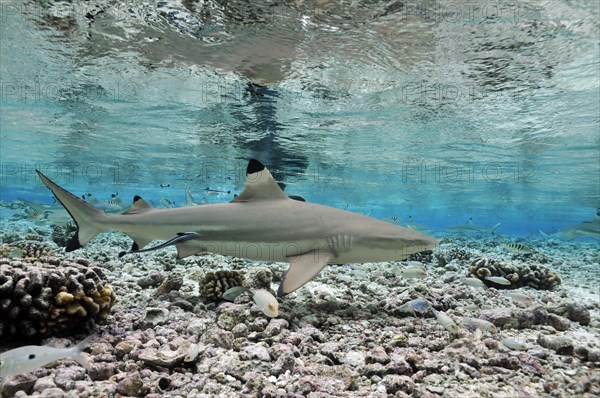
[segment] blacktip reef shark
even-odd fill
[[[56,204],[48,205],[34,202],[21,198],[17,199],[32,210],[28,213],[28,218],[32,220],[49,221],[54,224],[65,225],[72,220],[68,213],[58,202]]]
[[[580,238],[594,238],[600,240],[600,208],[593,219],[589,221],[585,221],[569,227],[564,228],[553,234],[547,234],[540,230],[539,232],[546,238],[556,238],[568,241]]]
[[[130,253],[153,250],[171,245],[176,245],[178,258],[209,252],[255,260],[291,263],[276,293],[280,297],[294,291],[312,279],[329,263],[337,264],[394,261],[405,259],[411,254],[434,248],[439,242],[433,237],[374,218],[326,206],[290,199],[281,189],[265,166],[255,159],[248,163],[245,190],[231,202],[165,209],[153,208],[139,196],[134,197],[133,205],[121,214],[107,214],[58,186],[37,170],[41,180],[64,206],[73,218],[79,230],[67,245],[66,250],[72,251],[83,246],[100,233],[109,229],[123,232],[135,240]],[[163,244],[145,250],[141,249],[153,240],[166,240]]]
[[[445,231],[462,234],[475,233],[489,233],[494,234],[495,230],[502,224],[498,223],[493,226],[489,227],[481,226],[477,225],[472,222],[472,218],[469,218],[468,222],[464,224],[457,224],[445,227]]]

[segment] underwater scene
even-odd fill
[[[593,398],[600,394],[600,3],[594,0],[309,0],[25,0],[0,0],[0,398],[245,397],[286,398],[372,397],[379,398]]]

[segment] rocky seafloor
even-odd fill
[[[118,233],[101,234],[83,249],[66,254],[51,241],[51,227],[20,221],[2,221],[0,244],[25,239],[40,239],[58,255],[71,261],[81,257],[101,268],[116,294],[116,302],[106,322],[95,327],[97,336],[86,351],[94,364],[89,373],[71,359],[60,360],[27,374],[7,378],[2,397],[460,397],[595,397],[600,395],[600,313],[598,244],[594,242],[568,243],[552,240],[520,239],[535,252],[520,255],[503,249],[498,244],[514,242],[509,237],[497,236],[474,238],[446,236],[432,255],[419,257],[429,274],[423,279],[405,279],[396,275],[405,263],[330,265],[310,283],[280,300],[279,317],[267,318],[246,296],[233,302],[213,301],[201,292],[206,274],[222,270],[237,270],[249,288],[269,287],[275,292],[287,264],[262,263],[210,254],[176,261],[174,249],[117,258],[117,253],[131,246],[130,239]],[[474,259],[485,257],[524,266],[535,262],[560,275],[562,283],[552,290],[519,289],[535,299],[525,305],[508,298],[505,290],[473,288],[461,283]],[[404,304],[419,297],[428,300],[434,308],[451,316],[461,328],[454,336],[429,312],[411,314]],[[462,316],[485,319],[497,326],[495,332],[470,328],[462,323]],[[87,337],[83,334],[66,338],[48,337],[36,343],[69,346]],[[527,345],[524,351],[511,350],[500,342],[507,337]],[[0,352],[16,346],[3,340],[0,344]],[[195,347],[199,351],[186,358]]]

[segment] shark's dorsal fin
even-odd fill
[[[257,160],[253,159],[249,163],[247,169],[246,183],[244,191],[232,200],[231,203],[240,202],[245,202],[263,200],[289,200],[288,198],[278,185],[271,174],[265,166]]]
[[[153,210],[154,208],[143,199],[140,196],[136,195],[133,200],[133,203],[131,207],[130,207],[122,213],[123,215],[130,214],[139,214]]]

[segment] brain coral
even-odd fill
[[[87,260],[79,259],[72,261],[54,257],[43,257],[39,258],[0,258],[0,338],[5,339],[12,336],[41,337],[52,335],[59,336],[91,329],[95,323],[105,321],[115,301],[115,295],[105,278],[103,271],[98,267],[90,264]]]

